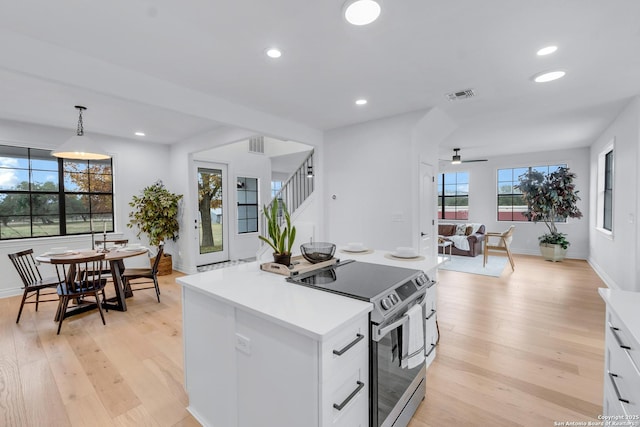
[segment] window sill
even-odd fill
[[[614,236],[612,232],[606,229],[600,227],[596,227],[596,230],[604,237],[610,240],[614,240]]]

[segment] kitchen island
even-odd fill
[[[259,270],[259,263],[254,262],[179,278],[178,282],[183,286],[183,318],[185,361],[185,385],[189,398],[189,410],[204,426],[253,426],[257,425],[298,426],[368,426],[368,346],[369,335],[368,314],[373,307],[370,303],[286,282],[284,276]],[[350,256],[340,253],[341,258],[431,271],[434,267],[423,260],[413,262],[387,259],[381,250],[371,254]]]

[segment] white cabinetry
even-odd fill
[[[335,317],[348,319],[336,327],[331,327],[326,334],[307,333],[303,329],[291,327],[280,318],[271,319],[263,314],[236,304],[231,304],[186,285],[183,290],[185,365],[185,382],[189,400],[189,410],[204,426],[219,427],[276,426],[280,427],[319,426],[368,427],[368,310],[361,301],[351,317],[339,309]],[[312,297],[319,293],[318,304],[330,294],[294,285],[285,286],[295,286]],[[355,301],[331,294],[330,298]]]
[[[640,310],[640,293],[605,289],[600,289],[599,292],[607,304],[605,328],[606,327],[603,416],[619,416],[618,421],[625,420],[640,423],[640,379]]]
[[[437,291],[437,284],[433,283],[426,291],[425,304],[426,307],[425,334],[426,367],[428,368],[435,358],[436,354],[436,346],[439,336],[438,332],[436,307]]]

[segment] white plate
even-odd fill
[[[138,247],[126,247],[121,250],[132,252],[144,250],[144,251],[149,250],[145,247],[140,246]]]
[[[356,249],[343,248],[342,250],[345,252],[354,253],[360,253],[368,251],[368,248]]]
[[[75,252],[72,250],[66,250],[64,251],[58,252],[54,251],[46,252],[42,255],[44,256],[48,256],[65,255],[73,254]]]
[[[407,259],[412,259],[417,258],[421,255],[417,254],[400,254],[396,252],[392,252],[391,254],[393,257]]]

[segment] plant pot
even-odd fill
[[[289,266],[291,262],[291,254],[273,253],[274,262],[278,264],[283,264],[281,265]]]
[[[540,250],[541,254],[545,260],[556,262],[562,261],[566,255],[567,249],[563,249],[561,245],[557,244],[541,243],[540,246]]]
[[[161,276],[164,275],[168,275],[172,274],[172,258],[170,254],[163,254],[159,263],[157,275]],[[149,260],[152,267],[154,263],[156,258],[156,257],[154,257]]]

